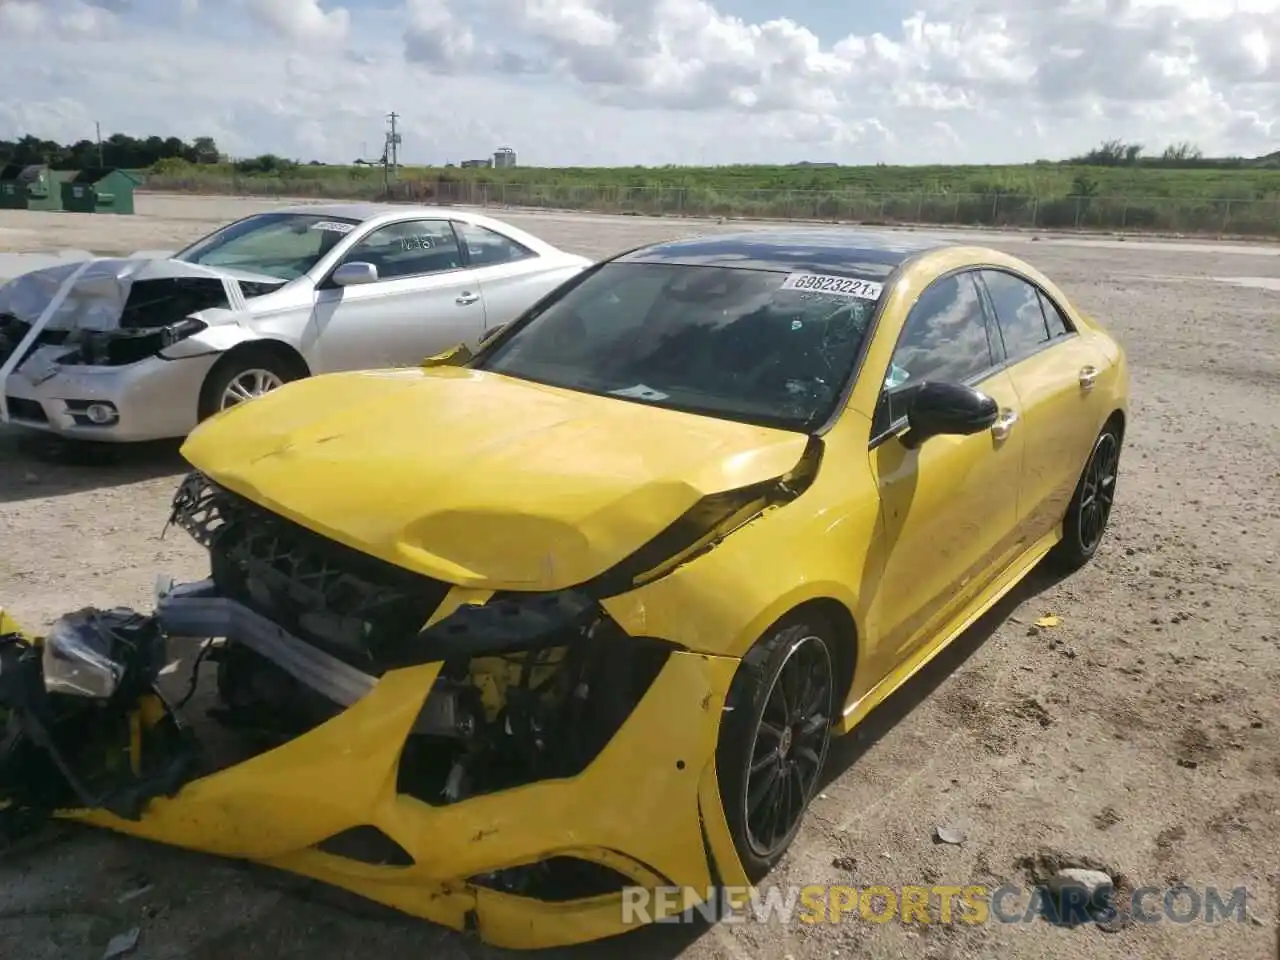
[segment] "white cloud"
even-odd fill
[[[67,0],[58,14],[55,28],[61,37],[77,40],[95,40],[106,39],[114,35],[118,25],[117,14],[118,5],[102,3],[90,3],[83,0]]]
[[[286,39],[297,42],[330,44],[346,41],[349,32],[351,20],[349,11],[341,6],[327,10],[321,5],[320,0],[249,0],[250,11]]]
[[[12,38],[16,40],[28,38],[37,34],[44,24],[43,8],[37,0],[0,0],[0,36]]]
[[[393,11],[365,0],[239,0],[235,3],[166,5],[186,16],[150,17],[158,0],[0,0],[0,35],[24,37],[22,45],[0,59],[0,87],[25,91],[22,100],[0,102],[0,138],[27,131],[67,140],[82,136],[85,116],[136,134],[213,135],[232,153],[270,152],[341,161],[380,144],[383,114],[394,108],[403,115],[406,160],[439,162],[484,155],[503,142],[515,146],[525,161],[543,164],[753,162],[831,159],[847,162],[995,162],[1069,155],[1113,137],[1159,147],[1190,140],[1209,153],[1260,153],[1275,149],[1280,109],[1280,0],[901,0],[895,28],[841,35],[820,22],[798,23],[779,0],[775,16],[746,21],[710,0],[405,0]],[[127,19],[110,44],[87,43]]]

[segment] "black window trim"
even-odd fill
[[[981,268],[974,265],[966,265],[946,271],[933,278],[915,298],[897,335],[889,358],[890,364],[900,345],[914,310],[920,300],[934,285],[956,276],[970,274],[982,313],[988,344],[991,366],[961,381],[965,386],[976,386],[1007,367],[1007,356],[1004,350],[1002,336],[997,333],[998,340],[992,339],[992,329],[995,324],[994,314],[989,305],[987,292],[976,273]],[[882,430],[873,433],[868,444],[868,450],[874,449],[887,440],[900,434],[907,426],[906,416],[896,419]],[[876,413],[890,390],[886,390],[882,376],[876,402],[872,410],[872,423],[874,428]]]
[[[379,277],[375,283],[379,284],[425,277],[431,277],[455,274],[472,269],[468,253],[457,231],[454,218],[428,217],[409,217],[383,223],[369,229],[361,236],[356,239],[316,285],[316,291],[341,289],[331,281],[335,272],[347,262],[360,262],[350,260],[352,252],[370,237],[383,229],[408,223],[420,222],[447,223],[459,251],[461,266],[452,269],[416,273],[387,278]]]

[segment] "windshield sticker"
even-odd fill
[[[878,300],[883,290],[883,285],[877,282],[853,278],[806,273],[793,273],[788,276],[779,289],[817,293],[869,300]]]
[[[333,221],[320,221],[311,225],[310,229],[315,230],[345,234],[349,233],[353,230],[355,225],[351,224]]]
[[[433,249],[436,245],[437,238],[434,235],[424,234],[420,235],[409,236],[400,238],[400,246],[402,251],[421,250],[426,250]]]
[[[667,399],[669,395],[644,385],[640,384],[631,387],[610,391],[612,395],[622,397],[654,401],[661,401]]]

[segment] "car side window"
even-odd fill
[[[1051,339],[1039,291],[1033,284],[1003,271],[987,270],[982,272],[982,277],[990,296],[1000,331],[1009,357],[1013,359],[1025,356],[1039,349]]]
[[[493,266],[531,258],[537,256],[533,251],[514,240],[490,229],[471,223],[456,221],[453,226],[467,250],[470,267]]]
[[[926,381],[973,383],[994,366],[993,352],[988,333],[985,311],[972,273],[961,273],[939,279],[923,292],[912,308],[895,349],[885,381],[883,399],[877,414],[877,432],[886,429],[905,415],[907,402],[915,386]]]
[[[462,253],[452,226],[448,220],[416,220],[393,223],[377,229],[354,246],[345,257],[345,262],[369,262],[377,268],[379,281],[444,272],[462,268]]]
[[[1049,297],[1040,290],[1039,295],[1042,309],[1048,325],[1049,334],[1051,339],[1064,336],[1074,331],[1062,312]]]

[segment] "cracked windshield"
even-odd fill
[[[819,291],[792,285],[786,273],[733,268],[621,262],[605,265],[479,363],[482,368],[551,385],[681,410],[791,429],[810,429],[825,420],[834,406],[856,358],[875,307],[875,301],[841,292]]]

